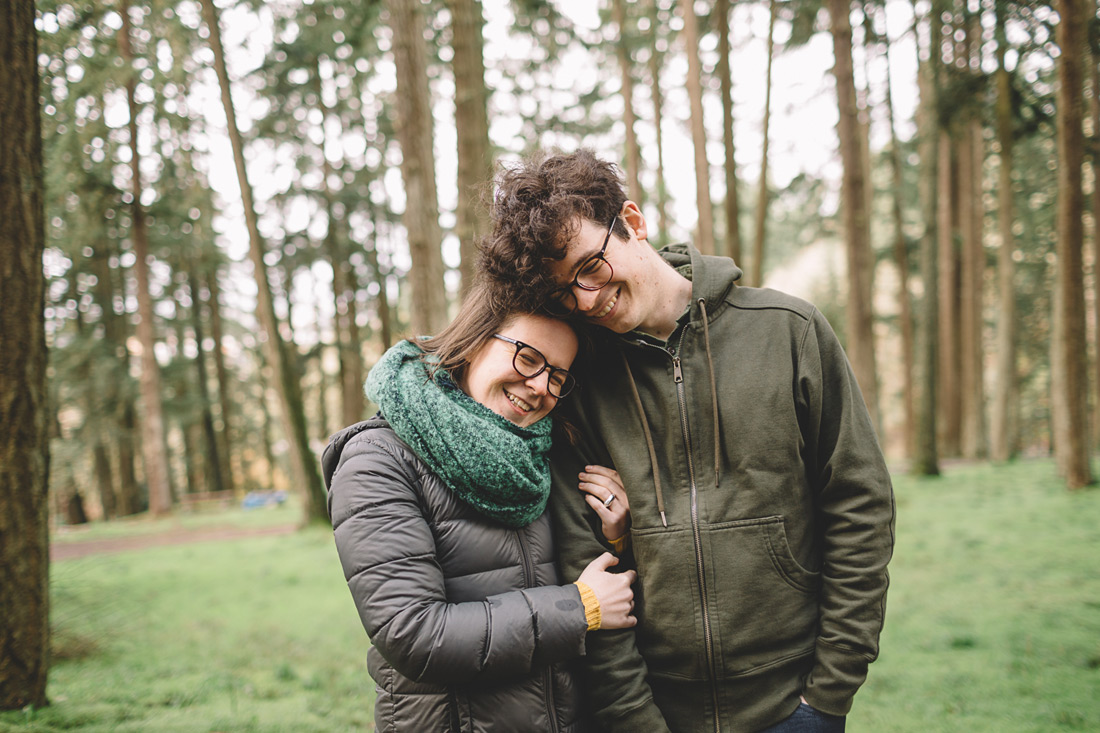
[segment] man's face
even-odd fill
[[[574,238],[567,246],[566,255],[562,260],[552,261],[549,266],[551,278],[562,286],[572,282],[582,268],[589,269],[602,249],[604,258],[613,271],[610,280],[599,290],[589,290],[573,285],[571,292],[576,301],[576,316],[589,322],[619,333],[626,333],[645,324],[652,308],[655,280],[652,272],[653,262],[645,256],[649,246],[638,238],[645,236],[644,221],[633,203],[628,201],[622,216],[631,235],[625,240],[612,233],[607,241],[606,250],[603,246],[608,233],[608,224],[582,220]]]

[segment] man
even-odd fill
[[[823,316],[805,301],[773,291],[739,286],[736,264],[683,245],[656,251],[647,243],[649,228],[637,204],[626,199],[617,167],[585,151],[529,160],[499,176],[493,234],[483,247],[480,265],[502,296],[598,326],[577,377],[581,387],[562,407],[580,439],[556,441],[552,502],[563,570],[568,577],[605,550],[594,513],[577,488],[587,465],[607,465],[619,471],[631,510],[630,547],[638,573],[636,629],[590,635],[587,652],[589,687],[597,717],[612,731],[839,731],[878,648],[893,541],[894,506],[891,485],[869,416],[844,353]]]

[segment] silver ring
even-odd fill
[[[609,507],[611,503],[615,500],[615,496],[612,492],[605,501],[601,502],[605,508]]]

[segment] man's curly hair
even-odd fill
[[[601,227],[606,226],[621,209],[627,199],[621,171],[617,165],[600,159],[588,148],[568,154],[538,153],[513,166],[504,166],[496,179],[496,190],[491,207],[492,233],[479,244],[478,270],[487,278],[500,302],[529,309],[538,309],[557,285],[549,276],[548,261],[564,259],[568,245],[576,234],[582,220],[586,219]],[[625,239],[630,235],[620,218],[614,226],[614,234]]]

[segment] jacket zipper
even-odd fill
[[[702,608],[706,659],[711,676],[711,683],[714,708],[714,733],[721,733],[716,667],[710,619],[698,514],[697,487],[692,457],[692,450],[687,418],[685,393],[681,363],[676,347],[670,346],[668,350],[672,356],[674,373],[683,438],[685,443],[690,485],[690,514]],[[682,343],[683,330],[679,339]]]
[[[545,692],[544,699],[550,730],[556,733],[559,729],[554,710],[556,706],[554,702],[553,689],[552,668],[548,665],[544,671],[544,688]],[[524,580],[525,589],[533,587],[534,581],[534,571],[527,545],[525,530],[515,530],[523,562]]]

